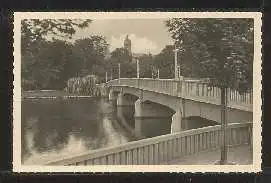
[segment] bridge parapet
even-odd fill
[[[198,101],[220,105],[221,101],[221,90],[217,87],[209,86],[208,83],[200,80],[186,79],[182,80],[166,79],[162,79],[140,78],[141,79],[133,78],[122,78],[119,80],[113,80],[108,82],[109,85],[120,86],[120,85],[125,86],[133,87],[165,94]],[[237,91],[232,89],[227,89],[228,95],[228,105],[229,107],[247,111],[253,111],[253,93],[249,92],[241,94]]]
[[[146,165],[165,164],[168,162],[181,157],[192,155],[209,150],[214,150],[221,147],[221,125],[213,126],[190,130],[182,132],[155,137],[127,143],[119,146],[97,150],[94,150],[79,156],[75,157],[58,160],[59,161],[50,162],[46,165],[141,165],[145,164]],[[229,124],[228,129],[228,142],[229,146],[237,146],[249,144],[252,144],[252,122],[247,123],[243,123]]]

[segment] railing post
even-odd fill
[[[175,54],[174,65],[175,77],[174,75],[175,81],[178,77],[177,65],[178,57],[177,59],[178,55],[178,51],[180,51],[176,48],[176,44],[175,47],[175,49],[173,50]]]
[[[254,103],[253,102],[253,93],[251,91],[249,94],[250,104]]]
[[[197,82],[196,85],[196,95],[199,96],[199,82]]]
[[[223,86],[222,88],[221,86],[221,124],[222,122],[221,127],[222,142],[221,147],[221,157],[220,164],[226,164],[227,162],[227,156],[228,146],[228,142],[227,125],[228,127],[227,114],[226,116],[227,112],[227,88]]]
[[[182,88],[182,82],[179,78],[179,81],[177,83],[177,96],[180,97],[181,96]]]

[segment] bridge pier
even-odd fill
[[[109,101],[116,101],[117,99],[117,92],[115,92],[112,90],[110,90],[109,93],[108,97],[109,95]]]
[[[181,109],[178,109],[172,117],[171,129],[171,133],[176,133],[182,131],[183,131],[184,127],[184,124],[181,124],[185,121],[182,120],[183,116]]]
[[[172,115],[174,111],[167,107],[151,102],[147,101],[145,101],[141,100],[143,99],[138,99],[135,103],[135,112],[134,116],[135,120],[135,135],[139,137],[150,137],[167,134],[170,133],[171,121]]]
[[[120,92],[117,97],[117,106],[134,106],[134,100],[132,99],[130,98],[132,97],[126,96],[125,97],[123,92]]]

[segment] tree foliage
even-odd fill
[[[58,41],[51,42],[43,40],[39,40],[34,43],[29,49],[28,54],[22,54],[22,70],[23,88],[28,89],[45,88],[49,86],[54,87],[59,87],[63,86],[64,80],[66,80],[69,74],[68,73],[69,70],[72,71],[72,45],[67,43],[64,41],[56,40]],[[59,81],[62,80],[62,82]]]
[[[113,78],[117,78],[118,76],[118,64],[122,65],[121,66],[121,77],[136,77],[136,64],[134,63],[132,63],[132,56],[130,55],[128,50],[124,48],[117,48],[111,52],[110,56],[110,60],[107,62],[106,67],[107,71],[111,72],[112,69],[113,74]]]
[[[128,50],[124,48],[117,48],[111,52],[111,59],[112,59],[114,63],[127,63],[132,61],[132,56],[130,55]]]
[[[139,61],[140,73],[140,77],[146,78],[150,78],[152,77],[152,73],[154,70],[154,59],[153,55],[149,53],[150,54],[143,54],[138,57]]]
[[[94,70],[93,69],[94,66],[103,66],[105,57],[108,49],[108,44],[103,36],[92,36],[91,37],[83,39],[76,40],[73,49],[73,53],[75,57],[78,70],[77,76],[78,75],[83,76],[88,74],[92,74]],[[96,70],[98,73],[100,72]]]
[[[161,78],[174,78],[174,54],[173,49],[174,51],[174,46],[172,45],[167,45],[159,54],[155,56],[154,60],[154,64],[157,69],[159,69],[160,77]]]
[[[48,36],[50,35],[56,37],[71,38],[74,33],[75,35],[76,29],[77,28],[83,28],[88,27],[92,20],[88,19],[87,20],[71,19],[23,19],[21,23],[22,40],[23,39],[27,45],[37,40],[44,38],[44,36]]]
[[[50,19],[41,20],[37,19],[26,19],[22,21],[22,43],[21,48],[22,52],[22,87],[27,90],[32,89],[41,89],[48,88],[59,89],[63,88],[70,77],[98,72],[103,67],[105,54],[108,48],[108,45],[104,38],[100,36],[92,36],[88,38],[76,40],[74,44],[67,42],[66,39],[69,39],[75,32],[79,28],[86,28],[92,20]],[[64,41],[60,39],[64,37]]]
[[[188,19],[174,18],[166,21],[166,25],[176,45],[181,51],[182,61],[185,64],[192,63],[189,67],[193,72],[197,72],[200,77],[205,77],[214,78],[216,82],[215,84],[221,86],[234,87],[240,90],[245,90],[252,86],[252,76],[253,54],[253,19]],[[187,66],[183,67],[187,69]]]

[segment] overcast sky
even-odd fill
[[[147,53],[152,52],[150,53],[156,54],[160,52],[165,46],[165,45],[172,44],[172,40],[166,28],[164,23],[164,19],[123,19],[115,20],[103,19],[103,20],[99,19],[97,20],[93,20],[89,27],[84,29],[78,30],[74,36],[75,39],[83,38],[88,37],[92,35],[100,35],[105,36],[107,41],[110,45],[110,49],[111,51],[116,48],[122,47],[126,34],[129,34],[129,38],[131,39],[132,43],[132,52],[137,53]]]

